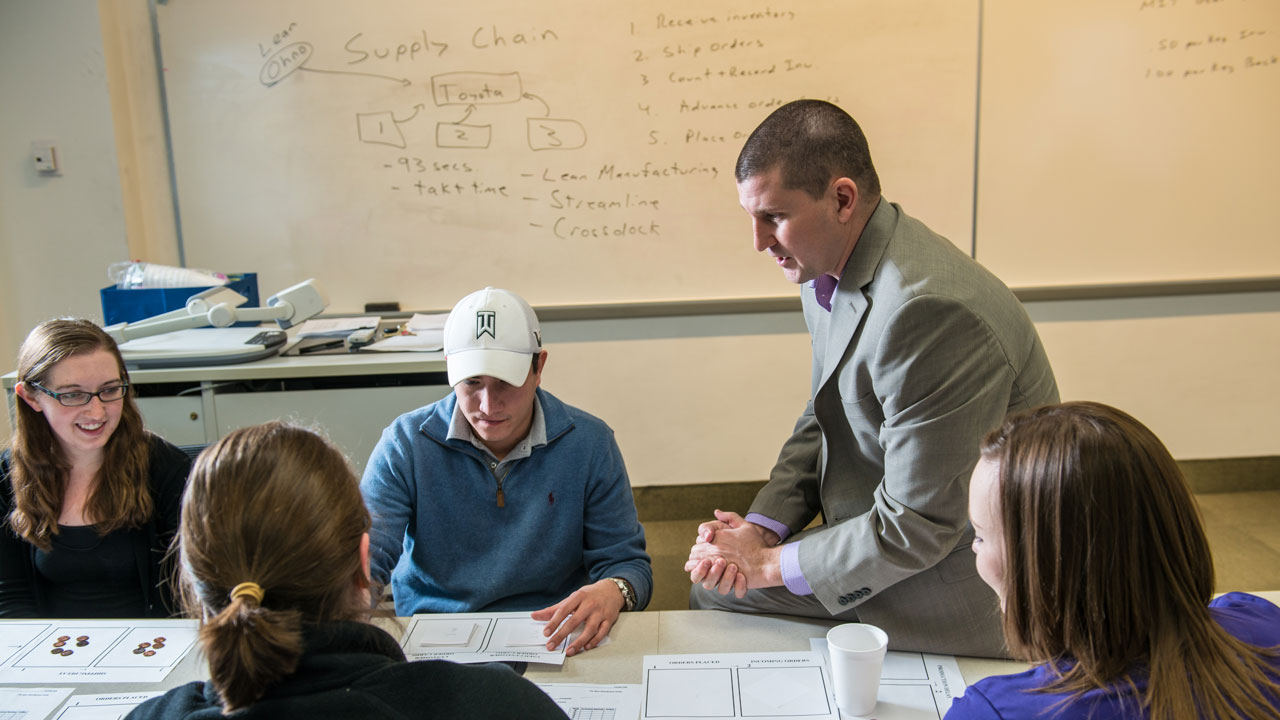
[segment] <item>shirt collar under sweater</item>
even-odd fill
[[[547,428],[540,400],[535,394],[533,405],[532,421],[528,435],[509,452],[500,462],[505,462],[529,457],[533,448],[547,444]],[[475,434],[459,404],[455,403],[446,439],[466,441],[497,461],[496,457]]]

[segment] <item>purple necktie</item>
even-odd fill
[[[823,274],[814,280],[812,286],[815,290],[816,299],[819,305],[829,312],[831,311],[831,298],[835,290],[839,279],[828,274]]]

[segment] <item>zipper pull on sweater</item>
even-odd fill
[[[502,489],[501,484],[499,484],[496,494],[496,499],[497,507],[501,508],[505,506],[505,500],[504,493]]]

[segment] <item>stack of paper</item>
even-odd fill
[[[356,330],[376,327],[381,319],[377,316],[363,316],[365,317],[344,318],[309,319],[301,324],[297,334],[297,338],[344,338]]]
[[[429,352],[443,350],[443,329],[448,313],[428,314],[415,313],[406,323],[404,333],[384,338],[361,349],[365,351],[399,352],[406,351]]]

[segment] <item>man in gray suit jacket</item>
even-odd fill
[[[745,518],[724,512],[701,526],[686,569],[692,574],[692,607],[792,614],[873,623],[886,631],[893,649],[987,656],[1004,656],[998,600],[976,573],[967,510],[968,485],[981,437],[1012,411],[1059,401],[1055,378],[1032,322],[1010,290],[971,258],[882,197],[862,129],[842,109],[821,101],[796,101],[776,110],[749,137],[737,161],[736,176],[741,204],[753,218],[755,249],[769,254],[791,282],[802,283],[802,308],[812,340],[812,394],[764,487]],[[804,531],[820,511],[824,524]]]

